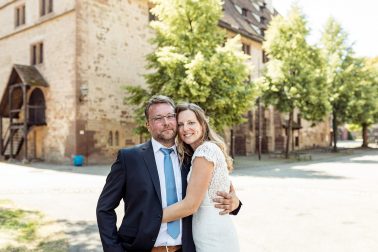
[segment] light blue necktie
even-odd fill
[[[165,148],[161,148],[160,151],[162,151],[164,155],[164,170],[165,178],[166,194],[167,206],[169,206],[177,202],[178,201],[176,187],[174,174],[172,161],[170,155],[170,154],[173,150],[174,149]],[[170,222],[167,223],[168,229],[168,233],[172,238],[176,239],[178,236],[180,232],[180,222],[181,221],[178,220]]]

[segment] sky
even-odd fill
[[[307,19],[311,34],[308,41],[313,44],[317,42],[320,38],[323,27],[328,17],[333,16],[341,25],[348,34],[348,43],[354,43],[353,47],[357,56],[372,57],[378,56],[378,0],[357,0],[359,1],[346,0],[273,0],[273,6],[281,15],[285,16],[293,3],[298,3],[305,15]]]

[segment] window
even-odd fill
[[[267,29],[260,29],[260,32],[261,36],[265,36],[265,30]]]
[[[299,112],[297,115],[297,122],[300,127],[301,125],[301,115]]]
[[[151,12],[151,8],[149,8],[149,20],[150,22],[153,21],[157,20],[157,16],[156,16]]]
[[[31,63],[32,65],[41,64],[44,62],[44,49],[43,42],[39,42],[31,46]]]
[[[108,144],[109,146],[113,146],[113,132],[111,131],[109,131],[108,140]]]
[[[241,14],[246,17],[248,12],[249,11],[245,8],[242,8],[242,13]]]
[[[17,27],[21,25],[24,25],[25,23],[25,5],[21,5],[21,6],[16,7],[15,12],[15,26]]]
[[[243,50],[244,54],[249,55],[251,55],[250,45],[243,43],[242,44],[242,52]]]
[[[117,130],[115,133],[115,146],[119,146],[119,133]]]
[[[157,16],[156,16],[150,11],[153,9],[154,5],[150,3],[148,5],[149,21],[149,22],[157,20]]]
[[[53,0],[40,0],[40,16],[43,16],[49,13],[53,12]]]
[[[265,51],[263,49],[262,54],[262,59],[263,63],[269,62],[268,61],[268,57]]]
[[[268,20],[264,17],[260,17],[260,23],[265,25],[266,24],[266,20]]]
[[[252,111],[248,111],[248,127],[250,131],[253,131],[253,113]]]
[[[260,7],[260,11],[263,12],[264,12],[264,11],[266,8],[266,3],[264,2]]]

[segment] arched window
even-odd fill
[[[117,130],[115,133],[115,146],[119,146],[119,133]]]
[[[46,125],[46,121],[45,112],[46,108],[44,95],[41,89],[37,88],[32,91],[32,92],[29,99],[28,110],[29,118],[29,122],[27,122],[31,125]]]
[[[109,131],[108,140],[108,144],[109,146],[113,146],[113,132],[111,131]]]

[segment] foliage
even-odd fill
[[[309,32],[305,19],[301,11],[297,6],[293,6],[287,17],[278,16],[273,19],[266,33],[266,40],[263,46],[267,53],[270,60],[267,64],[266,71],[263,78],[261,86],[262,92],[262,98],[264,102],[275,106],[279,112],[289,112],[289,119],[287,125],[286,158],[289,158],[289,152],[292,130],[293,114],[295,109],[299,109],[302,117],[308,120],[319,121],[323,119],[329,109],[329,104],[327,98],[327,92],[321,66],[322,63],[319,50],[307,43],[306,38]]]
[[[306,26],[306,20],[298,7],[294,6],[290,12],[287,18],[280,16],[275,17],[272,21],[269,28],[266,33],[266,41],[263,46],[269,56],[270,60],[267,64],[267,67],[262,87],[263,99],[265,102],[273,105],[281,112],[291,112],[297,107],[305,119],[312,120],[322,120],[329,108],[329,104],[326,99],[327,93],[325,87],[325,83],[320,66],[322,62],[318,50],[307,43],[306,38],[309,32]]]
[[[151,26],[156,34],[152,43],[157,49],[147,56],[147,67],[151,72],[145,76],[147,84],[146,88],[135,86],[127,86],[128,95],[125,102],[136,106],[136,120],[139,126],[139,133],[144,132],[144,120],[143,113],[144,105],[151,96],[157,94],[167,95],[177,102],[188,101],[193,102],[204,108],[210,118],[210,122],[216,129],[220,130],[227,126],[236,124],[242,121],[241,115],[251,108],[254,97],[254,86],[248,80],[250,70],[246,64],[248,57],[241,52],[241,45],[239,36],[225,41],[226,34],[217,26],[222,13],[222,0],[154,0],[155,7],[151,10],[159,20],[151,22]]]
[[[378,121],[378,64],[374,64],[374,61],[371,59],[366,59],[363,63],[361,59],[361,64],[363,64],[363,68],[361,70],[361,75],[359,80],[355,83],[353,91],[353,98],[348,105],[347,110],[349,121],[360,125],[364,124],[368,126]]]
[[[329,92],[329,101],[332,108],[333,132],[337,132],[338,124],[348,121],[348,107],[354,101],[360,102],[358,100],[363,99],[363,97],[358,97],[356,90],[364,75],[363,70],[363,65],[360,59],[354,58],[354,52],[351,45],[348,44],[347,33],[343,30],[341,26],[334,18],[330,17],[325,26],[322,36],[320,45],[324,64],[324,71],[326,75],[327,84]],[[335,133],[333,139],[334,151],[337,151],[337,136]]]
[[[346,121],[347,117],[347,112],[346,108],[353,97],[353,92],[355,84],[359,77],[361,68],[360,62],[354,58],[354,53],[352,47],[347,44],[347,34],[336,20],[331,17],[328,19],[323,32],[320,45],[324,62],[326,78],[329,91],[329,98],[332,108],[333,114],[337,116],[336,121],[338,124]]]

